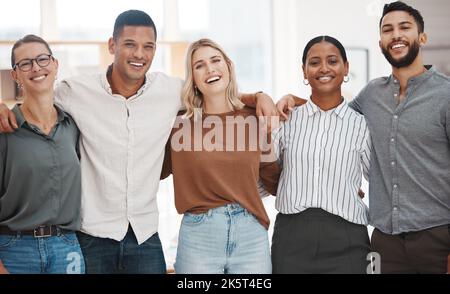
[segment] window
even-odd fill
[[[244,1],[236,0],[178,0],[178,13],[181,39],[190,41],[194,41],[200,38],[207,37],[219,43],[234,62],[236,67],[237,80],[241,91],[248,92],[262,90],[268,93],[272,92],[272,53],[271,5],[271,0],[248,0]]]
[[[125,1],[121,0],[78,0],[76,1],[57,1],[57,20],[59,31],[59,38],[62,40],[90,40],[99,41],[108,40],[112,34],[114,22],[116,18],[121,12],[132,9],[142,10],[148,13],[152,18],[159,33],[163,28],[164,5],[163,0],[129,0]]]
[[[0,5],[0,40],[15,40],[20,38],[27,34],[38,34],[40,26],[40,1],[18,0],[13,1],[2,1]]]

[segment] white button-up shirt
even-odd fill
[[[295,109],[286,122],[273,135],[277,156],[283,166],[278,188],[275,206],[278,211],[285,214],[295,214],[312,207],[320,208],[354,223],[368,225],[368,209],[358,194],[362,178],[362,171],[367,177],[370,163],[370,154],[371,144],[369,132],[364,117],[348,107],[347,103],[343,102],[335,108],[327,111],[322,110],[310,100],[304,105]]]
[[[156,197],[164,155],[165,145],[170,133],[175,118],[181,106],[181,96],[182,80],[159,73],[149,73],[146,78],[146,82],[136,94],[128,99],[120,95],[113,95],[105,74],[72,78],[63,81],[57,88],[56,101],[61,108],[72,116],[80,130],[80,145],[82,186],[81,231],[93,236],[121,241],[125,236],[130,223],[140,245],[158,230],[158,213]]]

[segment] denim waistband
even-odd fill
[[[240,204],[236,203],[232,203],[230,204],[226,204],[226,205],[210,209],[206,212],[208,216],[210,216],[214,213],[221,214],[234,215],[242,213],[247,214],[251,214],[246,210],[248,209],[243,208]]]

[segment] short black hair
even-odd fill
[[[418,26],[419,33],[423,33],[425,28],[424,21],[422,16],[420,12],[416,9],[400,1],[396,1],[396,2],[389,3],[384,5],[382,17],[380,19],[379,26],[381,30],[382,21],[385,15],[391,12],[396,11],[402,11],[406,12],[414,18]]]
[[[113,33],[113,37],[116,41],[122,32],[123,28],[126,26],[143,26],[153,28],[156,40],[157,34],[156,27],[151,17],[146,13],[142,11],[138,10],[127,10],[118,15],[115,21]]]
[[[306,62],[307,55],[312,46],[323,41],[333,44],[339,51],[341,55],[344,62],[345,64],[347,61],[347,57],[345,49],[343,45],[336,39],[330,36],[325,35],[323,36],[318,36],[310,40],[305,47],[303,53],[302,59],[302,63],[305,64]]]
[[[12,48],[11,53],[11,65],[13,69],[16,63],[14,51],[18,48],[24,44],[31,43],[39,43],[44,45],[48,51],[50,55],[53,55],[52,51],[49,45],[45,40],[38,36],[31,34],[29,34],[20,39],[15,42]]]

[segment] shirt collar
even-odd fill
[[[15,114],[19,129],[22,126],[26,121],[20,107],[21,104],[17,104],[13,107],[12,112]],[[66,119],[68,119],[69,118],[68,114],[61,110],[58,106],[54,105],[57,111],[57,122],[60,123]]]
[[[408,81],[408,85],[411,81],[411,83],[419,83],[427,79],[434,74],[436,70],[434,66],[430,65],[424,65],[424,66],[426,69],[427,70],[418,76],[411,78]],[[388,82],[391,83],[398,84],[398,81],[396,77],[392,74],[389,77]]]
[[[308,116],[313,116],[315,113],[320,112],[331,112],[335,114],[342,119],[343,119],[348,107],[348,105],[344,98],[342,98],[342,102],[336,107],[330,110],[326,111],[321,110],[312,100],[313,99],[309,99],[306,104],[306,108],[307,110]]]
[[[101,75],[101,79],[102,87],[111,95],[113,95],[111,87],[108,80],[108,75],[110,75],[113,69],[113,64],[111,64],[108,68],[105,74]],[[144,83],[142,86],[137,92],[134,96],[138,96],[142,94],[149,86],[151,82],[151,78],[150,80],[146,74]]]

